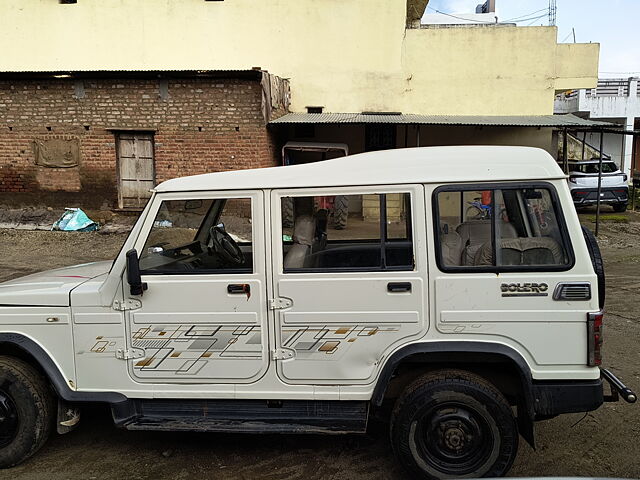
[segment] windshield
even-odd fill
[[[586,163],[584,164],[576,164],[573,169],[574,171],[587,174],[597,174],[599,169],[599,163]],[[617,165],[613,162],[602,162],[602,173],[615,173],[618,169]]]

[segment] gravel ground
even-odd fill
[[[0,472],[0,479],[110,479],[203,478],[236,479],[260,478],[271,479],[397,479],[406,478],[391,456],[386,425],[373,422],[367,435],[338,437],[308,436],[266,436],[132,432],[117,429],[112,425],[107,407],[93,406],[85,410],[81,424],[77,430],[65,436],[54,435],[33,459],[11,470]],[[640,405],[607,404],[593,413],[565,415],[536,425],[537,449],[533,450],[522,439],[518,456],[510,475],[515,476],[571,476],[640,478]],[[640,215],[627,214],[631,223],[604,224],[599,238],[608,273],[605,363],[636,391],[640,393],[640,314],[638,307],[640,284]],[[3,254],[0,263],[0,281],[36,271],[75,263],[114,258],[126,237],[121,234],[76,233],[0,230],[0,244]]]

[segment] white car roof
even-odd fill
[[[544,150],[530,147],[498,146],[443,146],[385,150],[365,153],[307,164],[221,172],[178,178],[163,182],[154,189],[158,192],[290,188],[354,186],[396,184],[476,182],[495,181],[541,180],[557,179],[566,177],[552,156]]]

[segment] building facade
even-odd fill
[[[457,25],[444,22],[420,23],[428,0],[346,0],[324,4],[308,0],[219,0],[129,0],[97,1],[26,0],[4,3],[0,8],[1,23],[12,27],[0,29],[0,132],[0,189],[6,193],[98,193],[123,209],[146,187],[169,177],[210,171],[279,164],[279,150],[287,140],[348,143],[351,153],[383,148],[451,144],[514,144],[538,146],[552,152],[552,128],[524,127],[517,122],[505,125],[461,124],[414,125],[389,122],[387,114],[466,116],[542,116],[552,114],[555,93],[562,90],[594,87],[597,78],[598,44],[558,44],[556,27],[520,27],[510,24],[480,22]],[[153,154],[151,164],[137,166],[135,182],[122,173],[121,145],[148,145],[142,156]],[[377,121],[364,125],[316,125],[312,115],[319,113],[378,114]],[[78,154],[75,166],[43,166],[41,141],[58,135],[58,156]],[[311,115],[306,125],[273,124],[274,119],[287,112]],[[235,78],[229,72],[271,72],[269,93],[261,79]],[[216,77],[204,81],[197,72],[219,72]],[[184,79],[170,71],[191,72]],[[265,113],[264,98],[269,98],[269,112]]]
[[[571,113],[585,118],[608,121],[627,131],[640,130],[640,78],[635,77],[611,79],[600,79],[595,88],[574,90],[558,94],[555,101],[555,112],[559,114]],[[633,139],[632,135],[621,135],[613,133],[605,133],[603,137],[603,153],[613,159],[624,172],[631,178]],[[583,140],[590,145],[599,147],[599,133],[587,133]]]
[[[261,71],[226,72],[91,72],[55,75],[41,73],[0,74],[0,114],[4,125],[0,130],[0,201],[7,203],[24,197],[27,202],[41,201],[74,202],[95,208],[139,209],[144,205],[153,185],[171,178],[214,171],[272,166],[277,163],[278,155],[273,136],[266,128],[267,121],[287,112],[289,91],[287,82]]]

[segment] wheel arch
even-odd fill
[[[443,342],[425,342],[408,345],[394,352],[386,361],[378,378],[371,400],[376,407],[381,405],[390,382],[393,376],[401,365],[408,363],[426,364],[435,363],[440,363],[444,360],[469,364],[484,360],[485,364],[494,363],[496,358],[504,360],[514,366],[518,374],[523,394],[529,398],[533,398],[533,385],[531,371],[525,359],[513,348],[497,343],[456,341],[447,341]],[[531,416],[535,412],[531,406]]]
[[[479,374],[492,381],[491,376],[485,375],[494,370],[486,367],[498,365],[508,365],[507,375],[511,374],[517,378],[517,395],[518,421],[521,434],[532,445],[534,444],[533,431],[533,424],[535,417],[535,397],[531,370],[527,362],[515,349],[499,343],[462,341],[439,341],[411,344],[396,351],[385,362],[374,389],[371,400],[372,404],[377,407],[381,407],[394,377],[400,369],[409,365],[421,368],[428,366],[464,369],[467,365],[471,371]]]
[[[95,401],[99,402],[116,403],[126,400],[125,396],[121,394],[113,392],[79,392],[71,389],[67,383],[59,368],[48,353],[34,340],[22,334],[14,333],[0,333],[0,355],[13,356],[27,362],[43,374],[59,397],[69,402],[90,402]]]

